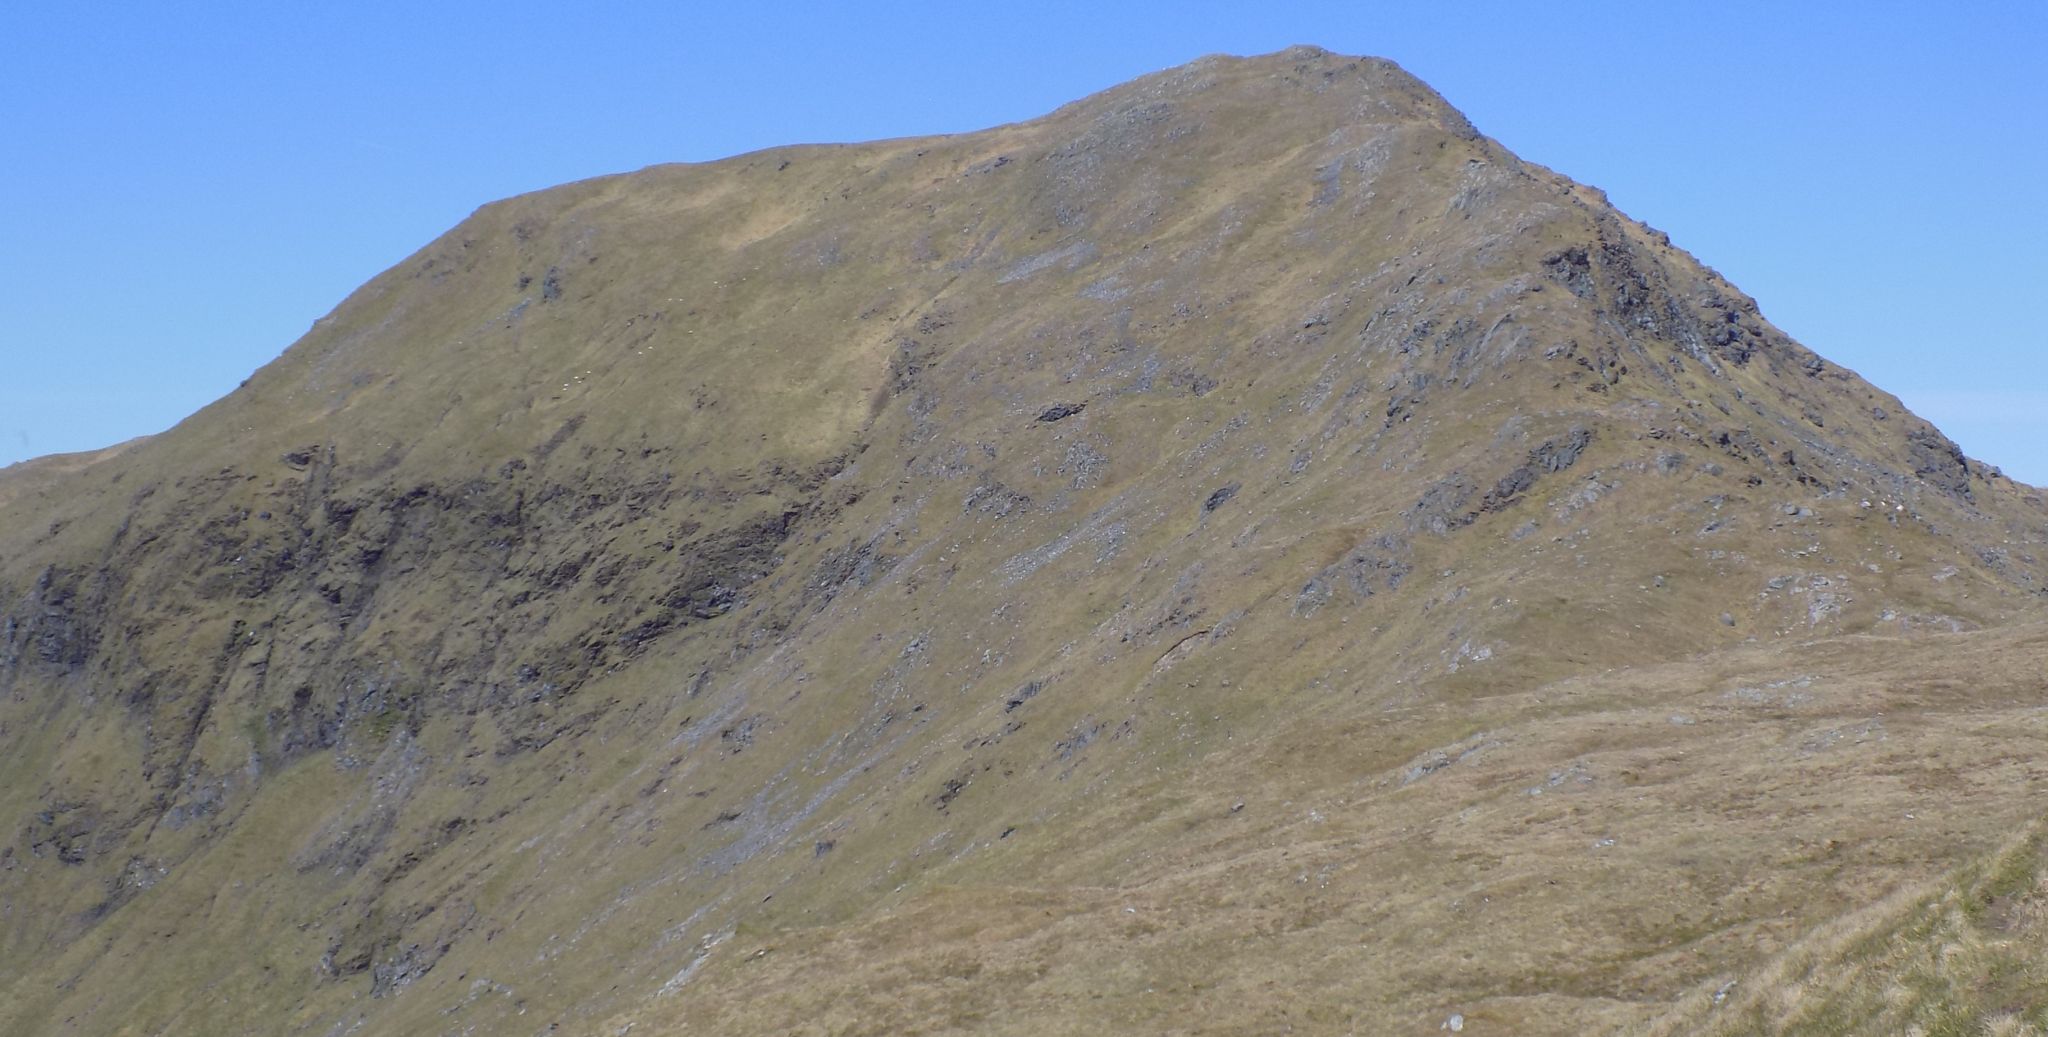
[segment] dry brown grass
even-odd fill
[[[1707,994],[1701,992],[1646,1032],[1657,1037],[1676,1035],[1899,1033],[1943,1037],[1984,1034],[2011,1037],[2048,1033],[2048,835],[2039,820],[2029,823],[1997,850],[1936,880],[1901,888],[1883,899],[1826,923],[1758,968]]]

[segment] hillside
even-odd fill
[[[1437,1033],[1696,1032],[1755,1008],[1758,1028],[1824,1009],[1843,1019],[1909,1018],[1872,946],[2040,942],[2037,866],[2048,692],[2048,502],[1972,460],[1893,397],[1788,339],[1737,289],[1588,188],[1515,158],[1392,63],[1301,48],[1254,59],[1209,58],[1110,90],[1033,121],[960,136],[789,148],[592,180],[492,204],[356,292],[244,386],[165,434],[90,458],[51,459],[0,471],[0,1030],[24,1034],[1271,1033]],[[2048,978],[1990,967],[1924,1008],[2048,1027]]]

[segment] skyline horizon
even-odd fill
[[[1271,13],[1126,46],[1112,29],[1136,15],[1103,16],[1091,49],[1057,69],[988,68],[950,96],[875,71],[892,57],[887,45],[850,55],[826,24],[782,41],[789,51],[837,57],[767,95],[747,91],[762,74],[724,47],[775,18],[732,13],[688,42],[705,64],[661,91],[633,91],[655,73],[637,65],[558,103],[560,109],[597,114],[624,98],[629,109],[582,123],[554,118],[548,137],[477,143],[502,121],[464,128],[491,79],[461,87],[460,72],[489,66],[475,54],[439,80],[454,96],[399,117],[395,138],[372,133],[386,59],[433,52],[434,39],[407,44],[359,21],[251,22],[207,46],[337,32],[358,51],[302,77],[263,64],[207,66],[205,49],[168,53],[152,35],[141,49],[185,78],[139,141],[113,133],[104,148],[159,149],[164,164],[127,172],[71,162],[95,142],[75,140],[79,112],[120,119],[110,106],[150,87],[149,62],[97,83],[110,97],[28,103],[27,135],[36,157],[0,178],[22,246],[0,269],[21,290],[0,308],[19,376],[0,386],[0,467],[49,454],[95,451],[173,428],[277,357],[346,296],[496,199],[671,162],[719,161],[771,147],[957,133],[1029,119],[1130,79],[1212,53],[1270,53],[1309,26],[1285,3]],[[2027,98],[2048,95],[2041,75],[2001,66],[2018,84],[2003,107],[1923,130],[1970,138],[1974,149],[1934,136],[1902,155],[1883,109],[1883,48],[1856,47],[1850,33],[1941,42],[1902,20],[1872,28],[1809,15],[1745,56],[1787,79],[1749,87],[1742,161],[1715,165],[1694,159],[1689,123],[1664,127],[1698,98],[1669,83],[1657,97],[1603,94],[1615,117],[1586,124],[1584,112],[1541,103],[1517,80],[1531,65],[1486,68],[1488,54],[1514,44],[1503,27],[1454,51],[1420,37],[1436,20],[1393,17],[1365,27],[1335,19],[1305,43],[1340,53],[1381,55],[1407,68],[1514,153],[1597,189],[1757,299],[1766,316],[1810,349],[1896,395],[1980,460],[2032,485],[2048,484],[2048,367],[2023,312],[1953,302],[2016,295],[2044,274],[2033,226],[2048,234],[2048,215],[2024,205],[1990,208],[2045,146],[2015,123],[2042,117]],[[1686,16],[1669,15],[1622,57],[1600,56],[1618,71],[1686,57],[1649,44],[1690,35]],[[323,133],[304,108],[324,83],[363,133]],[[1862,165],[1868,183],[1833,175],[1842,155],[1896,154],[1895,168]],[[0,87],[63,58],[56,46],[0,73]],[[626,39],[616,23],[570,39],[590,54]],[[1958,169],[1947,194],[1916,189],[1926,164]],[[649,129],[664,95],[685,108],[671,135]],[[188,291],[164,273],[183,264],[199,286],[233,285],[240,296]],[[2002,26],[1981,14],[1952,37],[1981,44]],[[254,82],[285,84],[282,100],[247,99]],[[211,152],[176,131],[197,128],[223,138]],[[1931,116],[1955,108],[1948,93],[1922,99]],[[967,37],[1000,16],[941,27]],[[673,31],[697,26],[641,12],[653,25]],[[1804,70],[1772,61],[1789,55],[1821,58]],[[1928,49],[1945,62],[1965,62],[1964,48]],[[1836,49],[1797,55],[1815,33]],[[856,80],[860,87],[820,91],[819,81]],[[75,30],[87,18],[42,13]],[[332,151],[299,150],[310,133]],[[497,30],[523,41],[537,28]],[[463,11],[435,16],[460,29]],[[118,54],[144,34],[105,47]]]

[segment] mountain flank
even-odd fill
[[[784,149],[595,179],[491,204],[355,293],[243,386],[162,436],[0,473],[0,1032],[29,1034],[1272,1033],[1882,1032],[1947,1025],[2048,1029],[2040,798],[2048,717],[2048,501],[1966,456],[1894,397],[1789,339],[1739,290],[1587,187],[1514,157],[1393,63],[1299,48],[1256,58],[1205,57],[1018,124],[967,135]]]

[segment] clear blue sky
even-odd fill
[[[1595,185],[1760,299],[1766,314],[1812,348],[1902,396],[1978,456],[2038,485],[2048,482],[2048,126],[2048,3],[1325,3],[921,4],[491,3],[19,3],[0,27],[0,94],[6,126],[0,182],[0,463],[157,432],[238,384],[367,278],[414,251],[485,201],[574,179],[669,161],[710,159],[770,145],[968,130],[1033,116],[1087,93],[1209,52],[1260,53],[1300,42],[1393,58],[1435,86],[1487,133],[1528,158]]]

